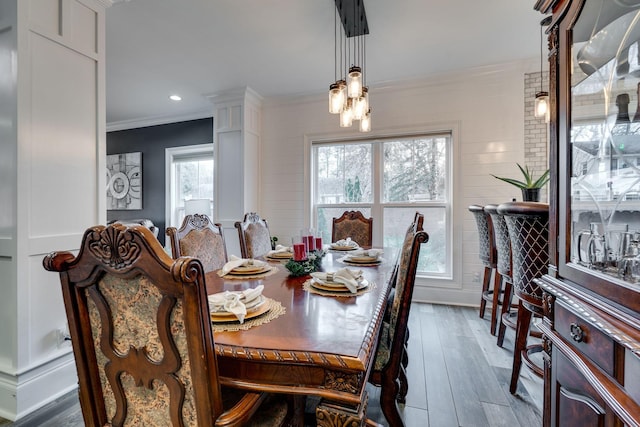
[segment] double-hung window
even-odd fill
[[[365,217],[373,217],[374,231],[374,246],[383,246],[393,251],[400,248],[407,229],[417,210],[425,216],[424,227],[429,235],[428,246],[421,251],[418,269],[419,275],[437,277],[451,277],[452,273],[451,166],[451,133],[437,133],[393,138],[316,143],[312,144],[312,209],[315,226],[325,239],[331,238],[332,218],[339,217],[345,210],[360,210]]]

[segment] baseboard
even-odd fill
[[[0,373],[0,417],[13,421],[18,420],[58,398],[77,388],[77,374],[73,353],[68,353],[17,376],[13,376],[5,373]]]
[[[419,287],[415,286],[412,300],[418,302],[453,305],[464,306],[478,306],[480,299],[479,291],[475,290],[455,289],[428,287]]]

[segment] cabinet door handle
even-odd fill
[[[570,324],[570,333],[571,337],[574,341],[578,343],[583,341],[584,337],[584,332],[582,328],[576,323],[575,322]]]

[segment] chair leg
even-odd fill
[[[493,297],[492,302],[491,314],[490,327],[490,331],[491,335],[496,335],[497,319],[498,307],[500,303],[500,293],[502,286],[502,275],[496,271],[494,275]]]
[[[521,301],[519,302],[518,309],[515,344],[514,347],[512,372],[510,386],[510,390],[511,394],[515,394],[517,387],[522,361],[522,351],[526,348],[532,314],[529,310],[525,308]]]
[[[498,329],[497,344],[500,348],[503,344],[506,327],[505,323],[502,321],[502,317],[508,314],[511,306],[512,296],[512,283],[508,282],[505,282],[505,286],[503,299],[503,303],[501,307],[500,320],[500,324]]]
[[[488,266],[485,266],[483,278],[483,282],[482,286],[480,306],[479,315],[480,318],[484,318],[485,311],[486,307],[486,301],[484,297],[489,288],[490,281],[492,272],[492,268]]]
[[[401,366],[399,374],[399,378],[400,386],[397,401],[401,404],[406,404],[406,397],[408,393],[408,381],[405,368]]]
[[[390,427],[404,427],[404,423],[400,415],[398,406],[397,397],[398,397],[400,388],[398,379],[391,376],[386,373],[383,373],[382,378],[382,382],[380,392],[380,405],[383,413]]]

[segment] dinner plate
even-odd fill
[[[235,268],[228,273],[234,275],[247,275],[263,273],[270,271],[271,267],[264,265],[248,265],[244,266],[240,266]]]
[[[362,255],[358,256],[354,255],[349,255],[351,256],[347,256],[346,260],[349,261],[359,263],[375,263],[380,262],[380,261],[379,257],[367,256]]]
[[[247,310],[244,320],[246,321],[255,318],[264,314],[270,310],[270,304],[267,304],[267,299],[263,297],[260,303],[252,308]],[[217,312],[209,314],[212,322],[237,322],[239,321],[235,314],[228,312]]]
[[[368,258],[366,261],[361,258],[363,257],[349,257],[347,256],[342,259],[344,262],[356,265],[363,264],[378,264],[382,263],[380,258],[375,259],[371,259],[371,257],[365,257]]]
[[[265,302],[265,297],[261,294],[256,297],[248,302],[243,302],[242,292],[233,292],[241,295],[240,301],[244,303],[248,313],[256,309]],[[211,311],[212,314],[233,314],[229,312],[224,310],[219,311]],[[220,294],[225,294],[224,292]]]
[[[277,253],[272,253],[266,256],[267,258],[278,259],[288,259],[292,257],[293,255],[292,253],[288,252],[275,252]]]
[[[344,284],[335,282],[328,282],[320,281],[319,279],[313,278],[311,282],[311,286],[317,289],[333,292],[351,292]],[[369,286],[368,280],[363,280],[358,283],[357,290],[363,289]]]
[[[359,246],[342,246],[332,245],[329,247],[333,250],[344,251],[349,251],[359,249]]]

